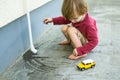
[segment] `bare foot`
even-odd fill
[[[68,58],[71,60],[76,60],[83,57],[87,56],[87,54],[85,54],[81,56],[76,56],[73,54],[71,54]]]
[[[68,40],[64,40],[60,42],[59,45],[68,45],[69,44]]]

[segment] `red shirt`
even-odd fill
[[[58,16],[60,17],[53,18],[53,22],[55,26],[56,25],[67,24],[72,23],[73,28],[74,27],[77,28],[86,38],[88,41],[86,44],[81,47],[78,47],[76,48],[79,56],[87,53],[91,51],[98,43],[98,38],[96,25],[96,21],[88,15],[88,12],[85,16],[84,20],[76,23],[73,23],[70,21],[66,20],[63,16]]]

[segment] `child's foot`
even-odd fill
[[[80,56],[76,56],[73,54],[71,54],[68,58],[72,60],[76,60],[83,57],[87,56],[87,54],[82,55]]]
[[[59,45],[68,45],[69,43],[69,41],[68,40],[64,40],[60,42]]]

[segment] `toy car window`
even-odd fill
[[[81,63],[85,65],[84,61],[83,63],[82,61]]]
[[[85,64],[87,65],[91,64],[89,63]]]

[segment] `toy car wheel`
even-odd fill
[[[86,69],[83,68],[79,70],[83,71]]]
[[[92,65],[91,68],[94,68],[95,66],[96,65]]]
[[[78,66],[76,67],[80,70],[81,70]]]

